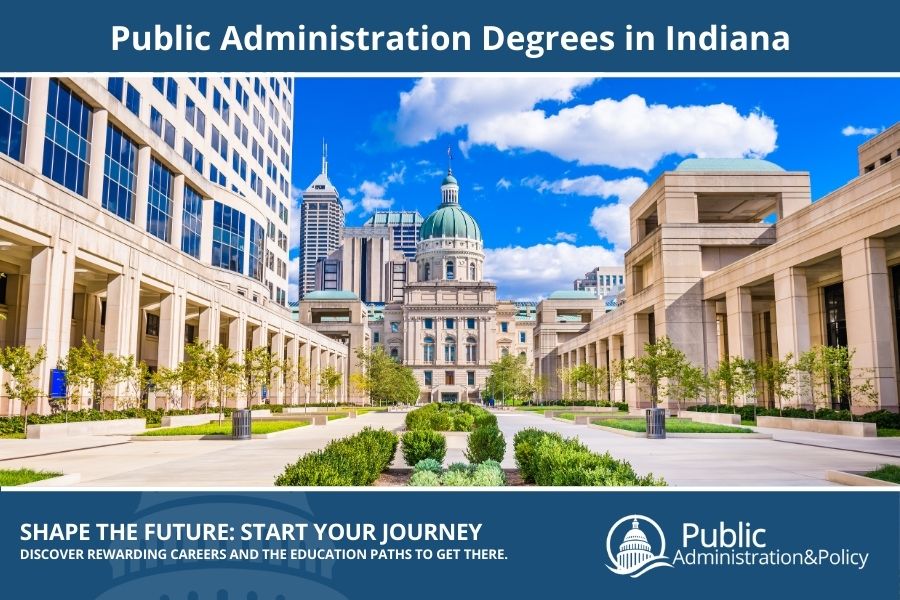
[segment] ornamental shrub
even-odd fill
[[[466,458],[472,463],[480,463],[490,459],[499,462],[503,459],[506,448],[505,440],[501,431],[495,426],[483,426],[477,428],[469,435],[467,445]]]
[[[443,435],[437,431],[425,430],[414,430],[403,433],[402,440],[402,451],[405,461],[409,466],[413,466],[425,459],[432,459],[436,461],[440,464],[444,459],[446,452],[446,441]]]
[[[410,486],[423,487],[435,487],[441,485],[441,479],[440,475],[429,470],[422,470],[420,471],[415,471],[410,478],[409,483]]]
[[[393,460],[398,442],[397,435],[383,429],[376,430],[366,427],[356,435],[334,440],[323,449],[303,456],[295,463],[287,466],[275,481],[275,486],[365,486],[374,482]]]
[[[429,429],[437,431],[471,431],[483,425],[496,425],[496,418],[493,414],[481,407],[470,403],[431,403],[409,412],[406,417],[406,426],[407,430]]]
[[[505,485],[506,480],[505,475],[498,462],[489,460],[476,466],[470,477],[470,485],[475,486],[489,486],[496,487]]]
[[[427,458],[416,463],[414,467],[414,472],[425,471],[429,471],[436,474],[440,474],[442,470],[441,462],[432,458]]]
[[[561,439],[560,434],[547,432],[536,428],[526,428],[516,433],[513,439],[515,461],[521,476],[526,483],[534,483],[535,465],[535,451],[537,443],[546,436],[553,436]]]
[[[440,480],[441,485],[449,487],[456,487],[471,486],[471,481],[467,468],[465,471],[461,470],[448,470],[441,475]]]
[[[453,425],[452,427],[453,431],[459,431],[463,432],[473,430],[476,418],[469,413],[460,411],[453,416]]]
[[[461,472],[468,473],[470,469],[470,465],[462,462],[457,462],[449,465],[448,467],[448,471],[457,471]]]

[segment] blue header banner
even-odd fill
[[[699,0],[684,2],[591,2],[567,0],[552,3],[492,2],[460,0],[448,3],[427,3],[416,0],[320,2],[281,2],[258,0],[240,12],[222,2],[158,0],[150,3],[101,1],[56,3],[14,2],[4,5],[0,41],[0,72],[195,72],[202,71],[326,73],[507,72],[695,72],[786,72],[898,72],[896,33],[900,4],[887,2],[872,7],[766,0],[745,3]]]
[[[155,492],[0,492],[0,562],[4,570],[4,598],[196,600],[394,599],[522,598],[641,598],[752,599],[800,594],[812,598],[897,598],[900,497],[896,492],[752,491],[660,491],[411,491]]]

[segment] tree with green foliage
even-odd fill
[[[297,370],[297,366],[290,357],[286,357],[281,363],[281,370],[280,375],[282,379],[283,391],[283,404],[288,405],[293,404],[294,400],[294,392],[296,388],[298,376]]]
[[[60,364],[66,371],[67,384],[80,393],[88,391],[91,395],[91,404],[93,409],[100,410],[119,384],[127,380],[130,375],[140,378],[141,374],[135,375],[136,366],[133,357],[120,357],[111,353],[104,353],[99,347],[98,340],[89,340],[83,336],[80,346],[71,346],[65,358]]]
[[[10,402],[19,401],[22,411],[26,438],[27,436],[28,409],[39,397],[40,391],[35,385],[36,378],[34,371],[46,358],[45,346],[41,346],[34,352],[24,346],[0,348],[0,367],[9,374],[9,380],[4,383],[4,388]]]
[[[791,399],[796,394],[796,372],[793,362],[793,354],[788,353],[783,360],[771,355],[757,365],[757,373],[759,378],[771,392],[778,406],[779,414],[783,415],[784,402]]]
[[[296,377],[298,384],[303,386],[304,392],[305,404],[309,404],[311,389],[314,382],[313,374],[309,364],[305,357],[300,356],[296,366]]]
[[[330,365],[320,372],[319,380],[325,401],[331,396],[341,383],[343,378],[343,373]],[[338,399],[334,398],[336,405]]]
[[[673,376],[669,379],[668,388],[668,396],[676,402],[676,406],[680,411],[684,402],[697,399],[704,389],[705,379],[705,375],[699,367],[686,360],[678,365]]]
[[[415,404],[420,394],[420,388],[411,369],[390,357],[380,345],[368,350],[362,347],[356,349],[357,364],[361,369],[351,377],[353,386],[358,390],[368,395],[371,402],[376,405],[384,405],[400,403],[405,404]]]
[[[525,357],[508,354],[491,364],[490,371],[485,383],[484,392],[490,397],[501,400],[505,404],[519,404],[533,398],[537,390],[533,376],[527,365]]]
[[[183,391],[185,384],[185,370],[186,362],[182,362],[176,368],[160,367],[151,375],[151,382],[157,392],[165,396],[166,402],[164,410],[178,409],[182,408]]]
[[[208,411],[212,396],[211,382],[212,378],[212,352],[206,342],[195,341],[185,345],[185,359],[180,366],[184,388],[188,391],[191,402],[191,407],[195,408],[201,404]]]
[[[243,386],[246,393],[247,406],[251,406],[258,403],[258,399],[262,397],[262,388],[268,385],[270,380],[270,371],[273,360],[268,348],[263,346],[255,348],[244,350],[243,361],[244,379]]]
[[[219,344],[210,349],[209,362],[209,371],[210,381],[213,397],[216,399],[219,411],[219,423],[224,419],[225,394],[229,391],[239,393],[241,386],[245,383],[243,366],[235,360],[235,353],[224,345]]]
[[[641,389],[650,396],[651,404],[655,409],[662,398],[666,398],[667,390],[661,385],[666,381],[675,377],[682,368],[687,360],[683,352],[674,346],[668,337],[662,337],[652,343],[645,343],[643,355],[628,360],[627,372],[630,380],[638,384]]]

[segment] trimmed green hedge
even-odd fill
[[[515,459],[521,475],[525,481],[541,486],[665,486],[665,481],[650,474],[643,476],[637,475],[627,461],[614,459],[609,453],[599,454],[591,452],[575,438],[566,439],[558,434],[532,428],[519,431],[514,438]]]
[[[471,463],[478,464],[489,460],[498,462],[502,462],[506,449],[506,443],[504,437],[498,427],[491,425],[487,425],[477,428],[469,435],[467,443],[466,459]]]
[[[439,464],[443,461],[446,454],[446,441],[444,436],[439,432],[428,430],[411,430],[402,435],[402,451],[406,465],[413,466],[427,459],[432,459]]]
[[[145,418],[148,425],[160,424],[163,416],[170,416],[200,414],[218,414],[218,409],[203,410],[197,409],[172,410],[137,408],[113,411],[88,409],[67,412],[58,412],[50,415],[28,414],[28,424],[53,424],[57,423]],[[24,433],[24,419],[20,416],[0,417],[0,434]],[[224,415],[230,416],[233,408],[224,408]]]
[[[283,473],[275,479],[275,486],[370,486],[392,462],[397,448],[398,438],[394,433],[381,429],[375,430],[367,427],[356,435],[331,441],[324,449],[304,455],[296,463],[287,465]]]
[[[534,402],[526,402],[521,406],[533,406],[558,407],[573,406],[606,407],[615,406],[621,411],[626,411],[630,410],[629,406],[627,402],[618,402],[612,403],[608,401],[576,400],[546,400]]]
[[[827,408],[820,408],[816,410],[814,415],[811,409],[792,407],[786,407],[781,410],[773,408],[756,407],[752,405],[746,406],[738,406],[718,404],[700,405],[689,407],[688,411],[739,414],[742,420],[753,420],[755,416],[780,416],[792,418],[815,418],[823,420],[851,421],[851,414],[849,410],[835,410]],[[860,415],[853,415],[852,420],[861,422],[874,423],[880,428],[900,429],[900,414],[881,409]]]
[[[407,430],[460,431],[473,431],[480,426],[491,425],[496,426],[496,416],[483,408],[474,404],[466,403],[431,403],[407,413],[405,421]]]
[[[435,470],[431,464],[426,465],[424,461],[416,465],[409,482],[411,487],[434,486],[457,487],[482,487],[489,486],[498,487],[506,485],[506,477],[498,462],[492,460],[488,460],[478,465],[467,465],[463,463],[455,463],[442,472],[439,467]]]

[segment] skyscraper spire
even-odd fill
[[[322,174],[327,176],[327,144],[323,136],[322,147],[322,166],[321,170]]]

